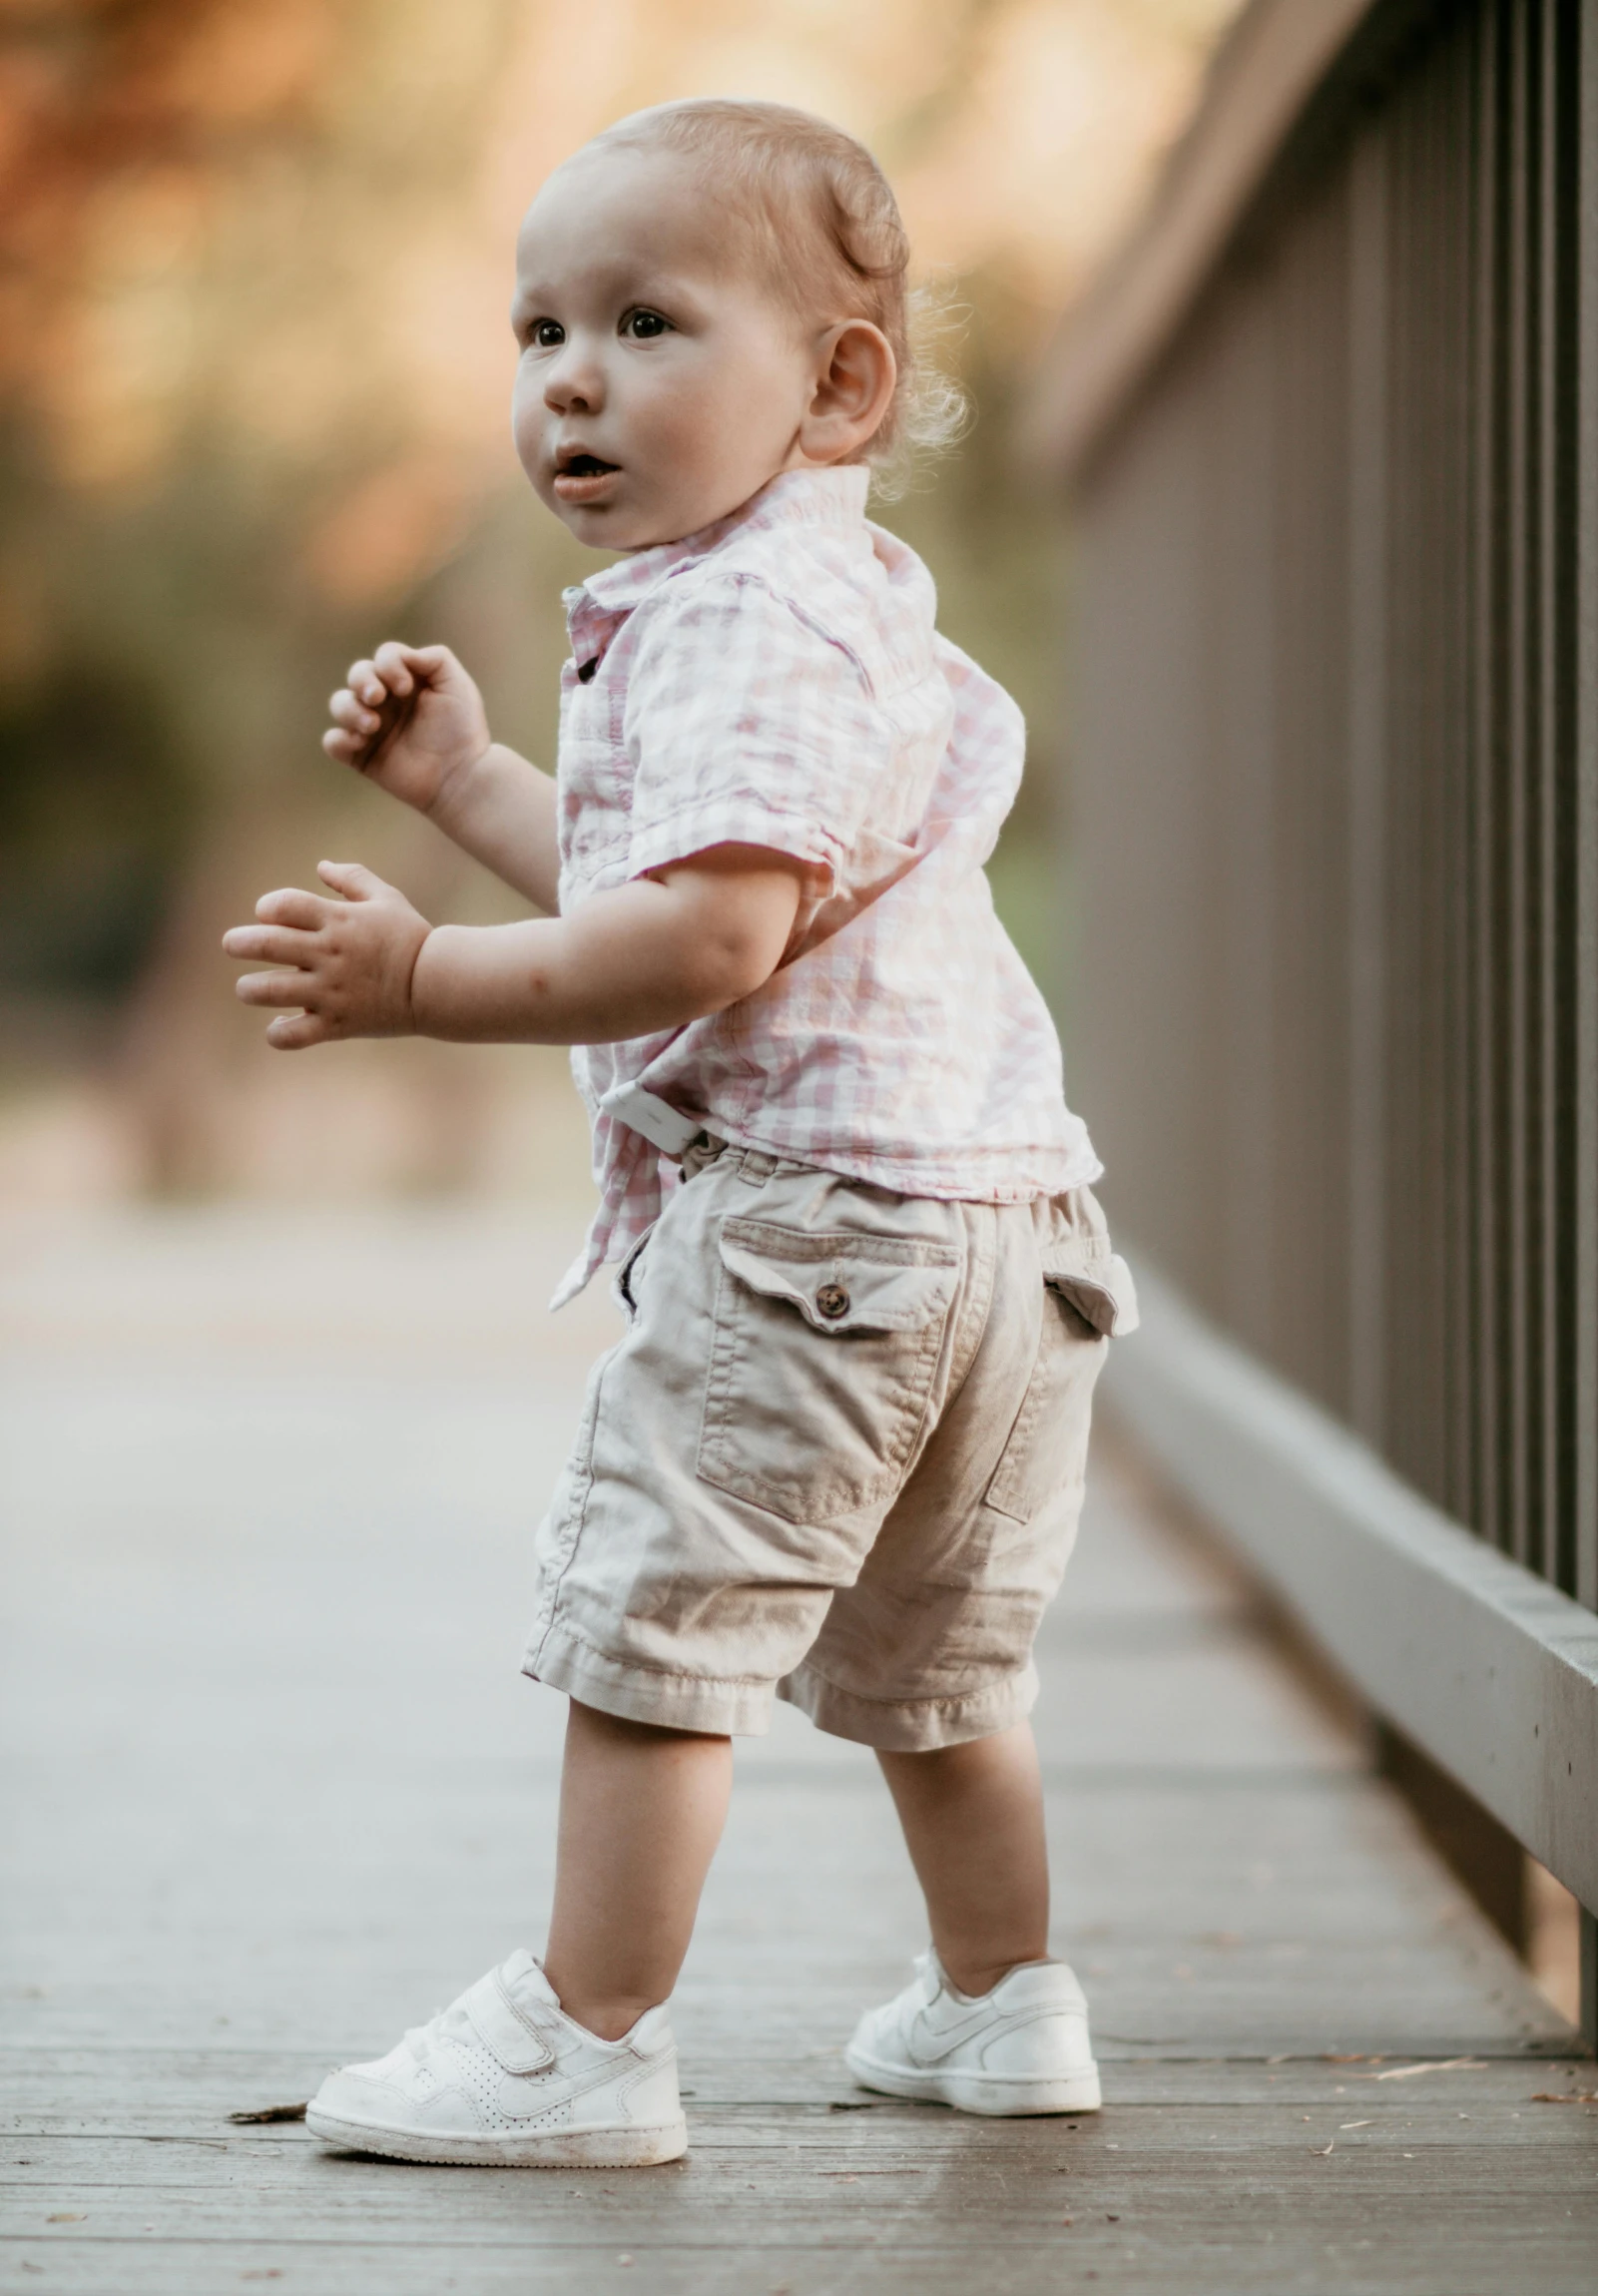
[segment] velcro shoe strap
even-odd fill
[[[464,1996],[463,2007],[486,2047],[506,2073],[528,2074],[554,2062],[555,2049],[516,2008],[501,1983],[497,1971],[480,1979]]]

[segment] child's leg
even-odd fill
[[[1039,1766],[1030,1728],[1023,1723],[987,1738],[927,1753],[879,1753],[926,1900],[935,1955],[918,1960],[914,1981],[895,1999],[863,2014],[844,2053],[848,2068],[863,2085],[890,2094],[941,2101],[964,2111],[998,2115],[1093,2111],[1101,2101],[1082,1990],[1066,1964],[1048,1959],[1048,1879]]]
[[[970,1996],[984,1996],[1015,1965],[1044,1959],[1048,1952],[1049,1883],[1039,1762],[1030,1724],[1022,1723],[991,1737],[924,1753],[878,1752],[926,1903],[932,1941],[943,1970],[956,1989]]]
[[[690,1941],[701,1893],[726,1818],[732,1775],[730,1738],[677,1732],[614,1717],[571,1700],[561,1791],[555,1900],[544,1967],[566,2014],[603,2039],[620,2039],[644,2011],[671,1996]]]

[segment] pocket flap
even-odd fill
[[[960,1255],[955,1247],[929,1240],[876,1237],[852,1231],[806,1232],[731,1216],[722,1222],[720,1250],[723,1266],[754,1293],[793,1305],[814,1329],[828,1333],[908,1331],[921,1328],[946,1310],[953,1296]]]
[[[1085,1256],[1079,1250],[1065,1247],[1043,1256],[1044,1283],[1063,1297],[1100,1337],[1122,1337],[1138,1328],[1139,1318],[1134,1281],[1125,1260],[1116,1254]]]

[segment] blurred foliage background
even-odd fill
[[[1017,693],[1032,725],[1028,785],[993,870],[1002,909],[1033,963],[1056,978],[1062,919],[1057,539],[1049,506],[1014,459],[1007,415],[1042,344],[1090,266],[1118,233],[1191,106],[1206,59],[1237,0],[592,0],[580,11],[545,0],[0,0],[0,1188],[22,1203],[149,1190],[330,1193],[385,1187],[524,1187],[571,1154],[580,1120],[559,1053],[356,1045],[289,1059],[264,1049],[260,1020],[236,1006],[217,938],[268,884],[306,880],[322,852],[358,857],[396,878],[435,916],[512,914],[505,896],[423,826],[321,758],[323,701],[349,659],[390,633],[453,644],[484,685],[498,734],[549,763],[563,631],[558,592],[591,564],[525,489],[508,442],[510,259],[518,217],[543,176],[601,125],[643,104],[696,93],[759,94],[818,109],[868,140],[897,186],[923,278],[937,278],[965,314],[953,350],[979,414],[964,447],[877,514],[924,553],[940,582],[943,626]]]

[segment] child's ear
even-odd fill
[[[800,426],[799,443],[807,459],[820,464],[834,463],[861,449],[880,425],[891,402],[897,378],[895,357],[883,332],[869,321],[855,317],[830,328],[819,343],[815,390]]]

